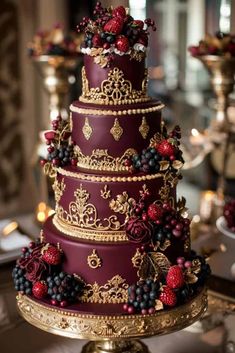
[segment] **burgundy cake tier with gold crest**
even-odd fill
[[[144,21],[133,19],[123,6],[105,9],[98,2],[94,11],[95,19],[84,18],[78,27],[78,31],[84,31],[84,42],[81,49],[84,54],[84,66],[82,70],[82,94],[70,107],[70,120],[63,120],[60,116],[52,122],[52,130],[44,132],[49,156],[41,162],[46,173],[54,179],[53,186],[55,194],[55,213],[45,222],[40,240],[23,249],[13,273],[16,289],[51,305],[65,307],[74,311],[87,307],[86,303],[97,304],[101,313],[109,311],[115,314],[153,314],[159,310],[165,310],[188,302],[200,292],[209,273],[209,268],[204,259],[190,250],[190,225],[184,199],[177,200],[176,187],[184,161],[180,147],[180,128],[177,126],[168,132],[161,117],[162,103],[149,97],[147,91],[148,74],[145,62],[149,31],[157,29],[151,18]]]

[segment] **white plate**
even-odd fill
[[[231,238],[235,239],[235,232],[232,232],[227,226],[225,218],[222,216],[218,218],[216,222],[216,225],[219,231],[223,234]]]

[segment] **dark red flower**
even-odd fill
[[[25,268],[26,274],[25,272],[25,277],[30,281],[34,283],[35,282],[41,280],[44,272],[45,271],[47,270],[47,266],[44,262],[44,261],[39,258],[32,258],[29,262]]]
[[[140,243],[144,244],[149,243],[152,237],[152,235],[153,229],[151,224],[147,222],[145,222],[141,219],[137,217],[131,217],[127,223],[126,226],[126,233],[129,240],[134,243]]]

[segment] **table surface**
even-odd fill
[[[1,353],[33,353],[76,353],[80,352],[82,347],[87,342],[80,340],[73,340],[57,336],[41,331],[25,322],[19,315],[16,308],[15,293],[11,280],[11,271],[13,264],[11,263],[0,266],[0,331]],[[194,243],[194,248],[206,250],[212,253],[209,260],[213,272],[213,276],[210,282],[210,287],[218,293],[229,295],[231,299],[235,298],[235,282],[231,274],[231,265],[235,262],[234,249],[235,240],[229,238],[208,227],[203,229],[202,233]],[[210,334],[202,334],[198,323],[196,328],[194,327],[165,336],[155,337],[144,340],[152,353],[163,353],[167,352],[178,353],[188,352],[190,348],[190,353],[199,352],[209,353],[211,352],[216,353],[220,351],[219,345],[222,341],[222,334],[215,331]],[[34,228],[35,233],[36,231],[35,225],[29,215],[19,219],[27,230]],[[225,253],[220,249],[226,250]],[[220,343],[218,338],[221,336]]]

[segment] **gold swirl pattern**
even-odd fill
[[[82,303],[83,302],[96,303],[100,303],[104,304],[109,303],[116,304],[120,303],[124,303],[128,301],[128,289],[129,285],[127,284],[125,279],[123,279],[120,275],[116,275],[105,284],[106,285],[99,286],[97,282],[93,284],[88,284],[85,288],[84,293],[81,298]]]
[[[85,119],[85,123],[82,129],[83,134],[87,141],[88,140],[89,140],[92,134],[93,130],[89,123],[89,121],[87,117]]]
[[[125,80],[123,71],[116,67],[108,72],[108,78],[101,83],[101,87],[91,88],[89,87],[89,83],[86,75],[85,66],[82,69],[82,94],[80,97],[80,101],[88,103],[101,104],[112,105],[131,104],[129,103],[145,102],[150,100],[150,97],[147,96],[147,69],[145,72],[145,76],[142,83],[142,88],[140,91],[133,89],[132,84],[129,80]]]
[[[139,128],[139,132],[140,132],[144,140],[145,138],[146,140],[149,131],[150,129],[150,128],[147,122],[146,117],[143,117],[142,120],[142,122]]]
[[[124,171],[128,171],[128,167],[125,165],[125,161],[133,155],[137,153],[133,148],[127,149],[124,154],[120,157],[115,158],[108,154],[108,149],[97,149],[93,150],[91,155],[84,155],[81,150],[79,146],[76,145],[74,148],[74,152],[78,161],[77,164],[79,167],[92,170],[105,171],[111,171],[115,172]]]

